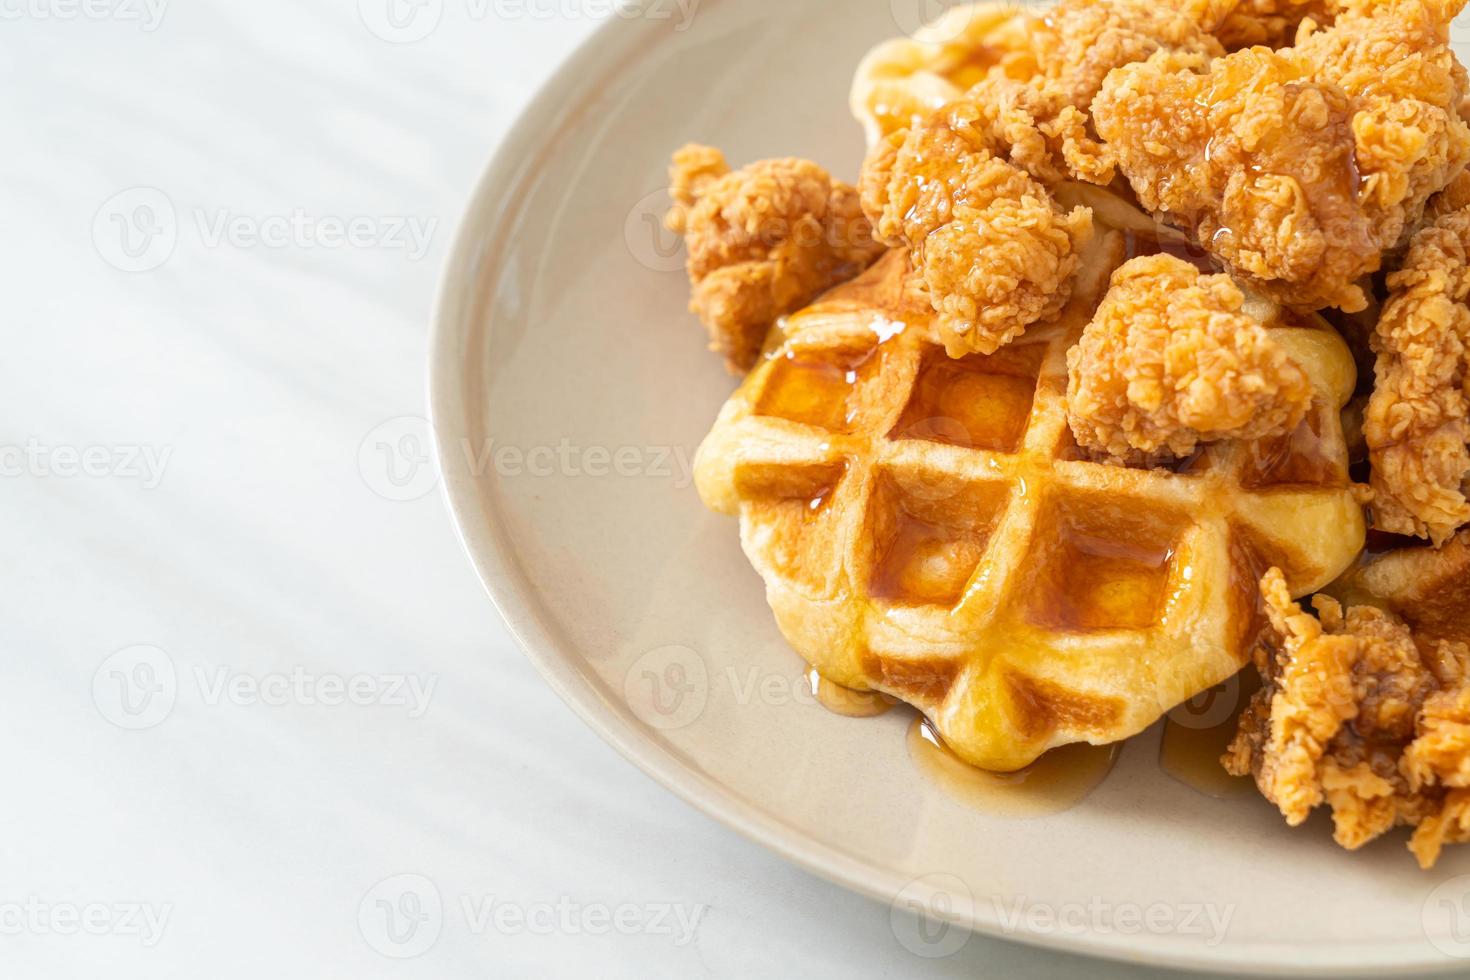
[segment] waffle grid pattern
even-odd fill
[[[996,771],[1020,769],[1049,748],[1075,741],[1110,742],[1138,733],[1170,708],[1240,670],[1256,629],[1255,585],[1265,567],[1280,565],[1300,593],[1324,586],[1358,554],[1364,533],[1361,509],[1350,494],[1339,412],[1351,392],[1352,359],[1334,333],[1309,326],[1275,326],[1273,332],[1322,384],[1315,413],[1293,437],[1273,445],[1221,444],[1171,470],[1127,469],[1088,462],[1073,443],[1065,416],[1066,352],[1083,330],[1125,248],[1122,234],[1110,231],[1093,241],[1072,302],[1059,318],[994,355],[947,359],[922,300],[907,293],[907,257],[893,252],[868,273],[787,322],[763,361],[727,405],[695,463],[701,495],[717,510],[740,514],[744,549],[767,583],[768,597],[785,636],[807,660],[838,684],[892,694],[922,709],[961,758]]]

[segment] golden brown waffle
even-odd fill
[[[993,71],[1020,79],[1030,78],[1038,71],[1028,38],[1030,28],[1024,8],[1003,3],[983,3],[949,8],[940,18],[916,31],[913,36],[891,40],[878,46],[864,58],[856,74],[851,95],[851,110],[865,128],[870,146],[895,130],[911,127],[915,120],[953,101]]]
[[[1319,404],[1293,436],[1259,444],[1218,443],[1170,470],[1135,470],[1096,464],[1082,457],[1065,422],[1066,358],[1134,238],[1103,228],[1085,253],[1073,300],[1060,316],[991,356],[946,357],[925,298],[913,291],[906,252],[892,252],[868,273],[784,322],[758,366],[725,406],[696,460],[697,487],[710,508],[740,517],[744,549],[763,579],[780,628],[799,653],[836,684],[891,694],[922,709],[961,758],[1001,772],[1023,767],[1049,748],[1072,742],[1109,743],[1138,733],[1175,705],[1235,674],[1246,661],[1257,630],[1257,582],[1266,567],[1281,566],[1298,595],[1328,584],[1360,554],[1366,533],[1363,514],[1351,491],[1339,414],[1355,383],[1352,358],[1338,336],[1315,319],[1294,325],[1278,314],[1270,329],[1315,380]]]
[[[1400,545],[1365,556],[1364,561],[1327,590],[1348,605],[1369,604],[1386,607],[1403,618],[1420,639],[1470,643],[1470,529],[1462,531],[1439,549],[1431,548],[1426,542],[1394,536],[1377,536],[1374,545],[1382,544],[1385,537]]]

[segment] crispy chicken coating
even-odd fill
[[[1302,421],[1313,397],[1309,377],[1272,338],[1261,323],[1243,311],[1245,296],[1227,275],[1203,275],[1195,266],[1175,256],[1161,254],[1133,259],[1114,272],[1110,288],[1078,344],[1069,352],[1068,416],[1078,444],[1099,457],[1122,463],[1139,462],[1165,454],[1186,457],[1201,443],[1227,439],[1259,440],[1292,432]]]
[[[899,130],[877,145],[865,164],[861,184],[863,206],[883,244],[912,248],[916,272],[928,288],[946,347],[953,357],[975,352],[991,353],[1017,337],[1032,323],[1054,316],[1068,301],[1079,248],[1092,236],[1091,210],[1082,206],[1066,211],[1053,200],[1045,184],[1074,176],[1105,184],[1113,177],[1111,159],[1087,133],[1086,116],[1054,92],[1006,79],[988,79],[911,130]]]
[[[1329,25],[1345,5],[1337,0],[1240,0],[1236,2],[1205,0],[1206,10],[1202,12],[1211,33],[1230,51],[1261,45],[1276,48],[1291,45],[1303,24],[1309,21],[1318,26]]]
[[[1282,571],[1272,568],[1261,583],[1272,633],[1254,657],[1265,683],[1241,719],[1239,731],[1222,762],[1233,775],[1253,775],[1261,792],[1280,809],[1290,826],[1299,826],[1319,804],[1332,808],[1337,843],[1354,850],[1401,824],[1416,827],[1410,847],[1422,867],[1432,867],[1445,843],[1470,841],[1470,649],[1464,643],[1418,640],[1394,614],[1368,605],[1345,609],[1326,595],[1315,598],[1316,619],[1292,601]]]
[[[669,177],[674,205],[665,222],[669,228],[685,236],[688,250],[688,270],[693,290],[691,309],[707,325],[712,350],[722,354],[731,373],[742,373],[754,366],[768,329],[776,319],[809,303],[826,290],[864,271],[885,249],[873,239],[871,226],[862,211],[857,191],[809,161],[794,159],[762,161],[732,173],[718,149],[689,145],[675,154]]]
[[[1187,4],[1144,0],[1062,0],[1033,22],[1032,43],[1041,72],[1066,102],[1084,110],[1089,108],[1110,70],[1147,59],[1159,51],[1189,52],[1209,58],[1225,54],[1223,46],[1200,26],[1205,13],[1189,10]]]
[[[1416,225],[1427,201],[1470,162],[1470,129],[1456,110],[1466,90],[1465,74],[1450,50],[1447,25],[1463,0],[1390,0],[1380,8],[1343,11],[1326,31],[1305,30],[1294,48],[1249,48],[1208,63],[1170,51],[1111,73],[1093,106],[1095,125],[1146,208],[1185,228],[1248,283],[1290,305],[1315,309],[1332,305],[1354,313],[1368,303],[1360,279],[1380,268],[1382,253]]]
[[[1372,464],[1374,524],[1382,530],[1444,542],[1470,521],[1470,447],[1470,268],[1470,211],[1469,207],[1447,214],[1415,235],[1401,268],[1388,277],[1391,293],[1372,339],[1377,356],[1376,383],[1363,425]]]

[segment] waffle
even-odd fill
[[[1257,583],[1266,567],[1280,566],[1298,595],[1321,588],[1356,560],[1365,540],[1365,517],[1351,490],[1339,413],[1356,381],[1350,353],[1326,324],[1275,314],[1269,329],[1313,377],[1318,399],[1303,426],[1289,437],[1255,444],[1218,443],[1169,469],[1128,469],[1091,463],[1078,448],[1065,421],[1066,351],[1077,341],[1116,266],[1144,246],[1135,235],[1104,227],[1085,250],[1073,299],[1063,313],[992,355],[947,358],[926,298],[917,293],[905,251],[890,252],[866,274],[777,325],[761,362],[726,404],[696,459],[696,485],[708,507],[740,518],[743,548],[766,583],[769,603],[786,638],[824,677],[853,689],[881,691],[917,706],[963,760],[995,771],[1019,770],[1050,748],[1073,742],[1109,743],[1137,734],[1174,706],[1235,674],[1246,661],[1259,628]]]
[[[1464,530],[1438,550],[1413,539],[1399,539],[1403,546],[1368,555],[1362,563],[1327,590],[1347,605],[1367,604],[1385,606],[1403,618],[1420,639],[1470,643],[1470,530]]]
[[[851,94],[851,110],[865,128],[870,147],[893,131],[910,127],[916,120],[953,101],[994,70],[1022,80],[1036,75],[1037,69],[1029,39],[1028,17],[1023,8],[1001,3],[983,3],[950,8],[940,17],[908,37],[891,40],[874,48],[859,65]]]

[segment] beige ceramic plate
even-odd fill
[[[447,489],[470,556],[510,626],[550,683],[611,744],[682,797],[803,866],[874,897],[1019,940],[1108,957],[1222,971],[1338,974],[1466,968],[1445,950],[1470,955],[1470,915],[1464,918],[1458,947],[1447,932],[1458,908],[1470,910],[1470,851],[1453,852],[1433,874],[1419,873],[1398,836],[1353,856],[1336,850],[1323,820],[1291,832],[1267,804],[1249,795],[1221,802],[1204,796],[1160,771],[1158,729],[1128,743],[1112,775],[1077,807],[1051,816],[1020,818],[970,809],[915,767],[906,748],[907,713],[857,720],[832,715],[803,694],[803,668],[775,631],[759,579],[741,556],[735,522],[704,511],[688,479],[691,456],[732,387],[688,313],[679,252],[656,228],[667,152],[688,139],[719,143],[736,162],[772,155],[805,155],[852,179],[861,159],[862,133],[846,111],[850,74],[869,45],[917,25],[928,4],[915,0],[663,0],[635,5],[651,16],[612,21],[557,74],[504,145],[471,204],[441,295],[433,354],[433,413]],[[904,936],[922,954],[943,955],[954,930]]]

